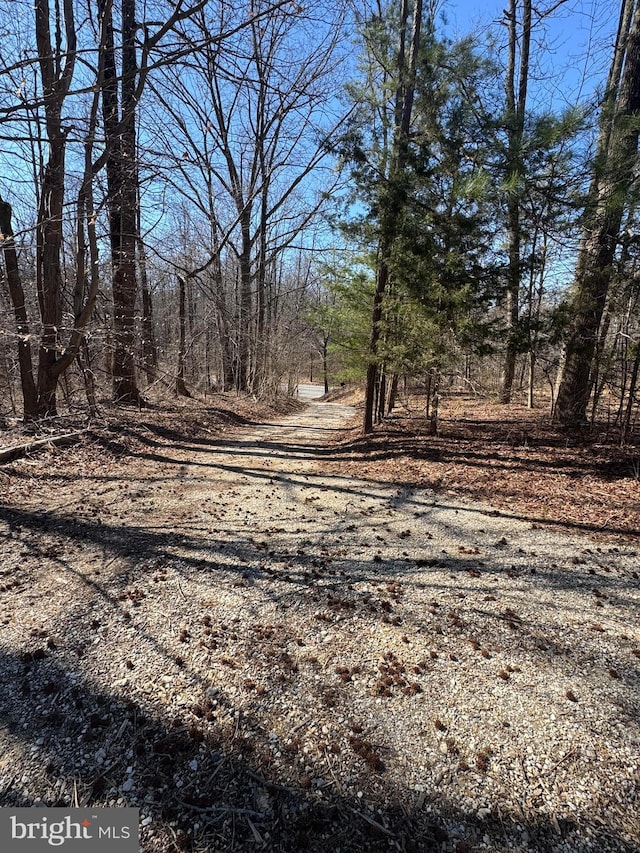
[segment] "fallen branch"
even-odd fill
[[[384,834],[390,837],[394,837],[394,833],[375,820],[364,813],[355,809],[349,805],[348,807],[352,813],[366,821],[370,825],[380,831]]]
[[[242,815],[252,817],[257,820],[265,820],[266,816],[264,813],[248,808],[240,808],[228,806],[215,806],[201,807],[176,798],[176,802],[180,804],[183,808],[193,811],[203,815],[228,814]]]
[[[64,446],[74,444],[78,442],[80,438],[87,430],[82,430],[77,432],[56,436],[52,436],[42,439],[31,441],[25,444],[7,448],[0,448],[0,464],[6,463],[46,448],[56,446]]]
[[[285,792],[289,794],[299,794],[299,789],[288,787],[284,785],[267,780],[258,774],[246,768],[244,768],[245,773],[259,783],[268,790]]]

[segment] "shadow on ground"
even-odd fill
[[[118,805],[140,807],[146,821],[141,834],[144,853],[290,851],[358,853],[366,851],[451,851],[467,853],[481,847],[507,852],[522,846],[539,852],[572,850],[586,840],[580,822],[548,818],[539,811],[512,812],[496,803],[482,817],[445,799],[436,786],[426,792],[384,784],[385,764],[361,734],[352,735],[353,760],[366,774],[381,777],[380,794],[345,795],[339,779],[310,777],[301,767],[295,747],[274,765],[270,738],[259,715],[236,705],[223,688],[197,679],[190,703],[165,715],[157,696],[162,684],[136,685],[127,698],[120,688],[100,689],[83,674],[83,649],[68,649],[63,640],[70,623],[88,619],[68,601],[53,634],[43,630],[26,638],[23,650],[0,653],[0,671],[4,676],[0,699],[0,717],[11,749],[3,756],[0,806]],[[3,578],[6,594],[24,594],[20,603],[38,605],[38,569],[73,574],[99,602],[110,625],[140,630],[131,614],[144,609],[144,590],[154,582],[149,565],[170,563],[178,577],[205,576],[215,583],[263,583],[264,595],[292,608],[310,599],[329,623],[371,604],[360,600],[351,587],[372,578],[414,583],[419,569],[423,583],[431,583],[424,569],[445,570],[454,584],[471,583],[478,598],[469,609],[497,632],[510,633],[541,659],[560,667],[571,656],[545,635],[545,627],[509,612],[506,600],[497,612],[480,603],[485,575],[496,570],[490,560],[439,555],[421,563],[415,559],[327,558],[320,546],[295,552],[295,531],[284,546],[236,537],[223,543],[208,538],[203,558],[203,538],[195,532],[89,520],[59,511],[40,511],[15,507],[2,510],[9,534],[34,565],[22,574],[18,565]],[[307,459],[319,450],[295,441],[210,441],[190,436],[188,443],[208,460],[188,463],[194,475],[215,478],[215,471],[265,484],[274,474],[251,464],[251,458]],[[128,457],[172,467],[185,465],[165,442],[185,442],[181,434],[164,427],[150,431],[137,449],[121,445]],[[107,561],[117,560],[121,566],[115,574],[78,572],[74,562],[84,547],[101,548]],[[591,850],[635,853],[635,849],[610,827],[589,827]],[[404,617],[397,629],[430,632],[437,621],[449,620],[457,638],[468,641],[462,620],[425,614]],[[189,671],[189,654],[179,656],[158,637],[148,633],[144,639],[163,660],[163,672]],[[322,479],[346,500],[368,496],[377,485],[324,474]],[[541,577],[518,577],[518,583],[561,590],[567,579],[560,568]],[[621,606],[619,586],[604,574],[596,580],[610,607]],[[309,488],[313,481],[287,467],[278,477],[286,488]],[[338,518],[315,535],[317,542],[349,534],[345,520]],[[74,544],[74,555],[39,544],[49,533]],[[380,623],[396,617],[389,601],[371,616]],[[396,505],[411,508],[413,485],[405,484]],[[573,650],[583,671],[589,669],[588,649]],[[595,584],[585,570],[570,583]],[[220,458],[234,451],[242,458],[234,466]],[[59,482],[75,475],[63,472],[51,477]],[[442,591],[435,582],[428,588],[435,598]],[[326,451],[329,459],[352,450]],[[89,636],[99,625],[84,625]],[[381,457],[396,450],[380,449]],[[626,711],[637,719],[637,708]],[[624,666],[614,662],[624,677]]]
[[[249,749],[242,733],[259,725],[244,717],[238,726],[228,722],[234,715],[218,703],[200,703],[170,720],[160,719],[136,702],[100,692],[56,661],[56,651],[45,648],[19,657],[0,656],[0,668],[14,675],[3,687],[0,715],[19,753],[36,751],[40,765],[38,785],[43,794],[34,802],[22,794],[20,765],[4,778],[0,801],[1,806],[68,806],[74,804],[93,806],[117,805],[139,807],[145,820],[140,836],[144,851],[229,851],[344,851],[470,851],[484,838],[491,837],[493,850],[511,850],[516,839],[525,839],[538,851],[568,849],[577,826],[567,821],[530,820],[498,810],[483,820],[454,808],[432,791],[425,797],[409,791],[397,791],[395,801],[379,803],[341,796],[333,785],[315,789],[313,781],[302,779],[299,786],[266,776],[264,769],[265,754],[254,757],[255,745]],[[633,851],[608,831],[592,839],[594,850]]]

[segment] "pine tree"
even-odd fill
[[[437,39],[433,19],[426,15],[411,70],[411,114],[398,109],[398,70],[390,74],[395,19],[392,14],[386,20],[376,20],[366,28],[363,84],[350,90],[360,109],[340,148],[350,167],[360,208],[366,202],[366,214],[349,222],[346,232],[373,252],[375,284],[367,369],[364,431],[372,430],[374,419],[384,417],[389,389],[395,385],[398,373],[421,373],[443,363],[443,354],[457,347],[477,348],[481,337],[481,306],[495,289],[494,266],[491,259],[494,233],[484,200],[486,187],[485,116],[477,104],[476,87],[488,70],[475,54],[471,41],[451,43]]]
[[[590,391],[594,355],[597,350],[598,336],[612,277],[621,224],[630,196],[635,174],[640,126],[640,4],[632,0],[624,0],[621,11],[619,31],[601,115],[598,144],[590,193],[584,218],[584,234],[576,266],[571,312],[572,316],[560,371],[554,412],[557,420],[566,425],[575,425],[585,420]]]

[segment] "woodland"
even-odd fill
[[[640,563],[640,277],[639,270],[640,0],[510,0],[463,15],[465,3],[443,0],[0,0],[0,806],[139,808],[140,850],[151,853],[278,851],[444,853],[636,853],[640,848]]]
[[[624,1],[614,22],[607,5],[564,2],[541,6],[510,0],[498,20],[464,36],[452,34],[445,3],[352,4],[348,2],[228,4],[224,3],[44,2],[9,2],[2,9],[0,226],[3,258],[0,315],[0,380],[3,417],[34,424],[68,412],[91,418],[101,401],[140,406],[156,397],[229,392],[267,398],[290,392],[299,381],[363,383],[365,434],[394,408],[399,388],[419,381],[435,432],[440,396],[452,387],[540,406],[565,428],[586,425],[604,417],[625,445],[636,423],[639,367],[636,215],[639,16],[635,3]],[[563,24],[589,32],[589,55],[576,57],[551,27]],[[575,68],[583,83],[577,94],[568,81]]]

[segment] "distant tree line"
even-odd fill
[[[113,399],[125,404],[143,405],[142,382],[172,384],[178,394],[189,394],[189,384],[263,394],[297,374],[319,344],[306,319],[306,305],[317,285],[310,262],[321,210],[338,178],[324,165],[329,157],[326,141],[340,124],[340,113],[326,105],[335,86],[343,13],[338,4],[254,1],[233,6],[216,2],[109,0],[19,1],[1,3],[4,70],[0,75],[0,118],[5,150],[0,185],[0,229],[2,236],[2,380],[12,400],[18,373],[25,421],[56,415],[60,388],[66,393],[71,369],[81,376],[90,407],[96,406],[96,386],[111,382]]]
[[[486,37],[450,38],[440,3],[425,0],[353,5],[345,0],[245,3],[90,0],[0,0],[3,69],[0,73],[0,133],[4,150],[0,182],[1,282],[0,293],[0,384],[11,407],[28,421],[56,414],[61,392],[66,405],[76,405],[80,388],[91,411],[108,385],[119,403],[141,405],[156,384],[186,396],[196,389],[273,395],[308,375],[322,381],[349,379],[365,383],[364,431],[368,432],[393,409],[401,382],[419,377],[427,391],[427,414],[436,430],[441,386],[453,376],[466,387],[493,387],[504,404],[523,397],[532,407],[542,386],[551,393],[554,418],[570,427],[589,421],[603,405],[627,438],[637,418],[640,351],[637,218],[638,134],[640,130],[640,1],[622,0],[614,45],[601,50],[602,82],[584,100],[562,108],[540,80],[547,26],[571,14],[569,1],[533,6],[530,0],[505,0],[503,18]]]

